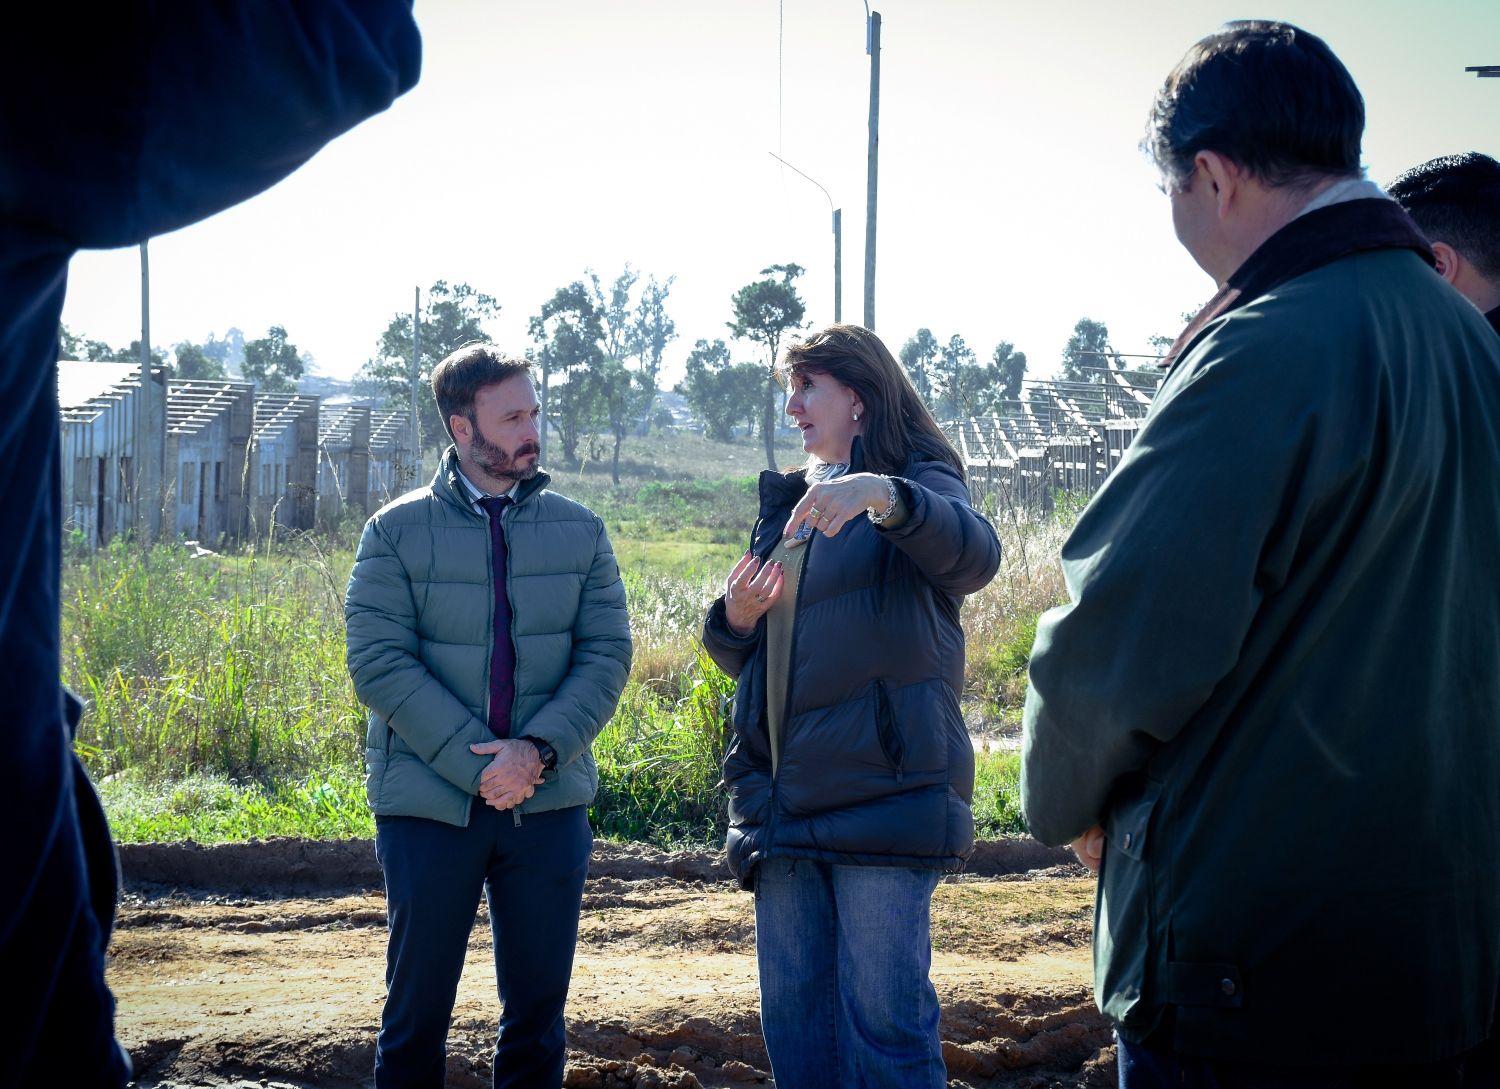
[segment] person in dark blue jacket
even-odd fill
[[[941,875],[959,871],[973,847],[973,750],[958,706],[965,668],[960,602],[992,579],[1001,558],[995,530],[970,504],[962,463],[888,350],[872,332],[836,324],[787,349],[783,370],[789,390],[786,410],[801,430],[808,464],[789,473],[761,473],[760,512],[748,549],[710,609],[702,636],[707,651],[738,682],[733,719],[735,735],[723,767],[730,798],[729,863],[755,898],[763,1031],[780,1089],[844,1086],[941,1089],[946,1083],[930,967],[929,904]]]
[[[7,801],[9,865],[0,889],[0,975],[7,987],[7,1014],[0,1022],[0,1087],[59,1084],[114,1088],[129,1080],[130,1063],[113,1038],[114,1001],[104,981],[104,955],[118,890],[113,848],[99,802],[69,743],[81,705],[60,686],[60,474],[55,364],[69,259],[77,249],[128,246],[199,220],[265,189],[297,168],[330,139],[384,108],[416,82],[420,66],[420,41],[407,0],[308,3],[258,0],[240,4],[32,6],[10,13],[0,45],[0,405],[0,505],[8,519],[0,544],[0,686],[10,699],[0,793]]]

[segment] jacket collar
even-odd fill
[[[1497,334],[1500,334],[1500,307],[1497,307],[1487,312],[1485,316],[1488,321]]]
[[[434,494],[477,516],[469,499],[467,490],[459,478],[457,447],[451,444],[444,453],[431,484]],[[524,503],[532,496],[538,493],[550,484],[550,476],[544,471],[539,470],[531,479],[520,482],[514,502],[517,506]]]
[[[1426,239],[1400,206],[1385,197],[1348,200],[1306,212],[1285,225],[1255,250],[1190,322],[1159,363],[1164,369],[1173,365],[1206,325],[1219,317],[1258,298],[1282,284],[1349,255],[1379,249],[1412,248],[1431,266],[1436,260]]]

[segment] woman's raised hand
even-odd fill
[[[869,507],[881,512],[887,507],[891,487],[884,476],[870,473],[858,473],[838,477],[812,485],[791,513],[783,533],[786,546],[790,548],[799,546],[816,530],[832,538],[851,520],[864,514]]]
[[[783,569],[780,561],[763,565],[760,559],[747,550],[726,578],[725,601],[726,617],[731,629],[741,636],[747,636],[753,631],[758,621],[779,598],[783,585]]]

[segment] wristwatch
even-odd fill
[[[557,762],[557,753],[551,744],[539,738],[529,735],[522,738],[533,744],[536,748],[544,770],[555,770]]]

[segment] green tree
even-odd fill
[[[1002,341],[996,347],[992,356],[991,364],[996,388],[994,400],[1019,400],[1027,363],[1025,352],[1016,351],[1012,343],[1007,341]]]
[[[598,385],[586,380],[586,376],[601,365],[606,356],[603,345],[605,334],[604,324],[589,290],[581,280],[558,289],[529,322],[529,333],[540,347],[537,357],[541,365],[543,410],[547,421],[556,429],[567,461],[576,465],[578,439],[596,423]]]
[[[1108,367],[1114,351],[1108,345],[1109,333],[1106,324],[1085,317],[1078,320],[1064,349],[1062,363],[1062,374],[1065,380],[1076,382],[1100,382],[1102,378],[1100,368]]]
[[[78,360],[83,357],[84,347],[84,338],[71,332],[64,322],[59,325],[59,343],[58,360]]]
[[[437,280],[425,294],[420,313],[420,354],[417,378],[417,401],[423,449],[446,447],[448,440],[446,428],[431,392],[431,374],[437,363],[461,346],[488,340],[485,324],[497,316],[501,308],[496,299],[462,282],[451,287],[445,280]],[[411,396],[411,364],[413,345],[413,315],[409,312],[393,316],[377,342],[377,355],[366,362],[356,377],[356,383],[377,387],[387,399],[405,409]]]
[[[700,338],[687,358],[684,379],[676,388],[686,399],[695,416],[703,423],[706,437],[714,441],[732,442],[734,423],[742,417],[744,411],[729,350],[722,339],[716,339],[711,342]],[[753,365],[757,389],[760,378],[760,367]]]
[[[590,297],[600,321],[604,353],[607,357],[624,362],[629,354],[629,344],[632,313],[631,291],[639,277],[639,273],[631,269],[628,262],[623,271],[611,284],[607,295],[597,273],[590,269],[585,269],[589,280]]]
[[[665,304],[676,276],[668,276],[664,282],[658,282],[653,273],[641,290],[632,318],[628,339],[629,353],[638,359],[649,396],[645,408],[648,413],[658,391],[663,354],[668,343],[677,337],[675,323],[666,312]]]
[[[935,376],[939,395],[938,404],[944,417],[969,416],[975,414],[974,403],[984,384],[983,373],[976,363],[976,354],[967,344],[962,336],[955,334],[939,350]]]
[[[211,332],[202,347],[205,356],[223,365],[226,373],[243,365],[245,340],[243,332],[237,327],[230,327],[226,332],[225,337],[221,339]]]
[[[176,345],[174,351],[174,377],[185,379],[224,380],[227,376],[226,368],[220,360],[210,357],[202,347],[184,340]]]
[[[801,328],[806,306],[794,287],[794,281],[804,270],[796,264],[772,265],[761,271],[762,279],[742,287],[731,298],[734,320],[727,323],[735,337],[749,340],[765,348],[767,361],[765,372],[761,422],[768,467],[775,469],[774,437],[779,387],[775,380],[775,370],[781,342],[787,333]]]
[[[761,400],[765,375],[764,368],[758,363],[744,362],[732,365],[726,374],[727,394],[733,404],[738,406],[740,420],[746,424],[746,436],[753,436],[758,428],[763,429],[767,422],[763,414]],[[773,431],[777,420],[774,415],[770,422]]]
[[[940,346],[930,329],[923,327],[902,346],[899,355],[900,361],[917,391],[930,408],[934,407],[933,373],[940,350]]]
[[[245,378],[254,382],[261,392],[295,393],[297,380],[305,373],[305,362],[294,344],[289,341],[287,330],[281,325],[272,325],[264,337],[246,343],[242,372]]]
[[[588,398],[592,411],[606,426],[613,439],[611,474],[613,483],[618,485],[620,456],[624,440],[641,415],[641,405],[650,398],[642,374],[630,372],[620,360],[605,355],[575,380],[588,387]]]
[[[591,298],[600,317],[605,357],[624,362],[634,359],[637,365],[634,387],[638,393],[630,399],[638,406],[642,427],[647,425],[659,386],[659,372],[665,347],[676,335],[675,324],[665,311],[665,302],[675,277],[659,283],[653,274],[633,299],[632,294],[640,280],[640,274],[627,264],[621,274],[614,279],[606,290],[597,273],[587,270]]]

